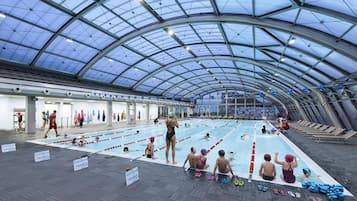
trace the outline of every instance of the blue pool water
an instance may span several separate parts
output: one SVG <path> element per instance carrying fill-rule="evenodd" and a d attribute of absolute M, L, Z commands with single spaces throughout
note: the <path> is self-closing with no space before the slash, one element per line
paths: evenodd
<path fill-rule="evenodd" d="M 263 161 L 263 155 L 268 152 L 272 157 L 273 162 L 275 152 L 279 152 L 279 160 L 284 160 L 285 154 L 291 154 L 297 157 L 298 163 L 298 168 L 294 171 L 297 178 L 302 177 L 302 168 L 309 167 L 300 156 L 296 153 L 294 149 L 287 144 L 280 135 L 261 135 L 261 126 L 266 125 L 268 131 L 273 127 L 269 124 L 264 124 L 263 121 L 225 120 L 212 120 L 192 119 L 194 120 L 180 121 L 180 128 L 176 129 L 176 136 L 177 140 L 176 149 L 176 160 L 181 167 L 191 147 L 195 147 L 198 155 L 202 148 L 209 149 L 214 145 L 216 145 L 207 155 L 207 161 L 209 165 L 208 171 L 212 171 L 220 149 L 226 150 L 226 158 L 230 159 L 234 173 L 240 175 L 248 175 L 254 138 L 256 142 L 256 149 L 254 171 L 253 176 L 258 177 L 260 165 Z M 156 161 L 165 161 L 165 141 L 166 127 L 163 123 L 158 125 L 146 125 L 129 128 L 123 128 L 115 130 L 110 130 L 86 133 L 68 136 L 67 138 L 59 137 L 60 138 L 43 139 L 35 140 L 39 143 L 51 145 L 56 145 L 94 152 L 111 153 L 118 154 L 132 159 L 141 157 L 149 141 L 149 136 L 155 136 L 155 148 L 158 149 L 155 153 Z M 71 139 L 79 136 L 84 135 L 88 144 L 82 147 L 75 146 L 71 144 Z M 310 168 L 312 172 L 311 180 L 321 183 L 319 176 Z M 280 181 L 280 175 L 282 171 L 280 165 L 276 165 L 277 171 L 277 176 L 275 181 Z M 123 147 L 129 147 L 129 153 L 123 152 Z M 99 136 L 101 141 L 98 143 L 95 142 L 95 136 Z M 206 133 L 210 133 L 210 139 L 204 139 Z M 190 127 L 184 127 L 184 123 L 189 123 Z M 223 140 L 217 145 L 215 144 L 221 140 Z M 169 157 L 171 160 L 171 152 Z"/>

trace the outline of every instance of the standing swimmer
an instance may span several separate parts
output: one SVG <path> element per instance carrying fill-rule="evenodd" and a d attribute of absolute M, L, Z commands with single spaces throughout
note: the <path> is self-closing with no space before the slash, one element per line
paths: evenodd
<path fill-rule="evenodd" d="M 171 113 L 166 121 L 167 130 L 166 137 L 166 150 L 165 154 L 166 160 L 167 163 L 171 162 L 168 159 L 168 155 L 170 147 L 171 145 L 172 152 L 172 156 L 173 164 L 176 164 L 175 157 L 175 148 L 176 140 L 175 131 L 175 127 L 179 128 L 178 122 L 177 121 L 174 117 L 173 113 Z"/>

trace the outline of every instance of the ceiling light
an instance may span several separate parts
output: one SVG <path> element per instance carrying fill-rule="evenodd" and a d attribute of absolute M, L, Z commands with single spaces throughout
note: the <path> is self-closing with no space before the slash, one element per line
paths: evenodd
<path fill-rule="evenodd" d="M 113 62 L 113 59 L 108 59 L 109 62 Z"/>
<path fill-rule="evenodd" d="M 185 49 L 186 51 L 190 51 L 190 47 L 186 46 Z"/>
<path fill-rule="evenodd" d="M 285 60 L 285 58 L 281 58 L 280 61 L 284 62 Z"/>
<path fill-rule="evenodd" d="M 73 43 L 73 40 L 68 38 L 65 40 L 70 43 Z"/>
<path fill-rule="evenodd" d="M 279 74 L 277 73 L 273 74 L 276 76 L 279 76 Z"/>
<path fill-rule="evenodd" d="M 200 65 L 201 63 L 201 61 L 196 62 Z"/>
<path fill-rule="evenodd" d="M 288 42 L 288 44 L 292 45 L 293 44 L 297 41 L 296 40 L 293 36 Z"/>
<path fill-rule="evenodd" d="M 174 34 L 174 31 L 172 30 L 168 30 L 167 33 L 171 36 L 175 35 Z"/>
<path fill-rule="evenodd" d="M 6 18 L 6 15 L 4 13 L 0 13 L 0 18 Z"/>

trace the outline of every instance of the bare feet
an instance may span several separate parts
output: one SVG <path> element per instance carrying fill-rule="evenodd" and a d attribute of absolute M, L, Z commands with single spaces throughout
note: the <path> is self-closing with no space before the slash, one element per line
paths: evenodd
<path fill-rule="evenodd" d="M 169 164 L 171 162 L 168 160 L 166 160 L 166 163 Z"/>
<path fill-rule="evenodd" d="M 175 161 L 173 161 L 173 164 L 177 164 L 177 162 Z"/>

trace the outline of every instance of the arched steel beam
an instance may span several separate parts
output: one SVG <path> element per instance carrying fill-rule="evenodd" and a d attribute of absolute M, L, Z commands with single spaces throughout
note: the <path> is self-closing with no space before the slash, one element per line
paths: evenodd
<path fill-rule="evenodd" d="M 230 90 L 233 86 L 234 90 L 242 90 L 244 91 L 248 88 L 246 87 L 255 88 L 257 91 L 262 92 L 262 89 L 258 87 L 260 87 L 253 83 L 249 82 L 245 80 L 243 84 L 241 81 L 242 80 L 233 80 L 232 82 L 228 83 L 226 83 L 224 88 L 222 88 L 220 87 L 221 90 L 226 90 L 224 89 L 230 88 Z M 190 91 L 183 94 L 183 96 L 187 96 L 191 93 L 193 93 L 197 95 L 201 95 L 205 93 L 207 93 L 206 92 L 204 87 L 200 87 L 199 89 L 195 90 L 190 90 Z M 285 100 L 291 100 L 285 96 L 287 95 L 285 95 L 280 93 L 276 98 L 280 100 L 280 99 Z M 216 85 L 218 86 L 219 84 L 208 83 L 208 85 L 212 86 L 212 85 L 216 86 Z M 270 94 L 267 92 L 263 91 L 266 94 Z M 292 102 L 287 101 L 286 103 L 290 103 Z M 179 92 L 178 94 L 180 94 Z"/>
<path fill-rule="evenodd" d="M 285 104 L 275 97 L 270 95 L 271 94 L 266 94 L 266 96 L 280 104 L 283 108 L 286 114 L 288 114 L 288 111 Z M 217 89 L 208 90 L 204 95 L 212 93 L 218 91 L 222 91 L 221 88 L 217 88 Z M 253 87 L 248 86 L 244 87 L 253 91 L 259 92 L 259 90 Z M 235 90 L 235 88 L 226 88 L 230 90 Z M 202 88 L 207 88 L 211 86 L 209 85 L 204 87 Z"/>
<path fill-rule="evenodd" d="M 46 50 L 55 39 L 70 25 L 75 21 L 80 18 L 82 17 L 82 15 L 92 9 L 98 5 L 98 3 L 101 3 L 107 0 L 99 0 L 92 3 L 85 8 L 83 10 L 76 14 L 69 13 L 69 11 L 65 12 L 65 10 L 63 9 L 59 9 L 65 13 L 71 15 L 71 18 L 60 27 L 51 37 L 45 44 L 37 54 L 32 61 L 30 65 L 32 66 L 36 64 L 36 63 L 40 57 Z M 41 0 L 43 1 L 48 4 L 56 8 L 59 7 L 52 2 L 47 0 Z"/>
<path fill-rule="evenodd" d="M 278 92 L 283 95 L 285 94 L 284 90 L 277 86 L 272 85 L 262 80 L 251 77 L 245 75 L 241 75 L 237 73 L 235 74 L 231 73 L 229 74 L 235 77 L 233 78 L 238 78 L 242 79 L 242 81 L 246 80 L 254 82 L 270 87 Z M 168 93 L 173 89 L 181 85 L 182 84 L 198 79 L 209 77 L 212 77 L 212 75 L 203 75 L 199 76 L 193 77 L 192 78 L 184 80 L 175 84 L 167 89 L 162 93 L 164 96 Z M 227 74 L 223 73 L 217 73 L 216 76 L 227 76 Z M 285 95 L 286 98 L 293 99 L 291 96 Z M 231 81 L 239 81 L 242 86 L 243 84 L 239 79 Z M 263 91 L 265 90 L 260 88 L 259 90 Z M 216 84 L 220 86 L 222 85 L 220 84 Z"/>
<path fill-rule="evenodd" d="M 263 81 L 270 83 L 269 82 L 272 80 L 274 80 L 276 85 L 278 85 L 282 87 L 286 91 L 293 88 L 291 88 L 286 87 L 287 85 L 294 86 L 294 83 L 291 83 L 289 79 L 285 79 L 284 77 L 280 77 L 278 80 L 277 77 L 273 75 L 268 73 L 259 72 L 255 74 L 257 74 L 262 77 L 268 79 Z M 254 72 L 253 70 L 239 69 L 241 68 L 231 67 L 225 67 L 224 69 L 230 69 L 242 71 L 246 71 L 251 73 L 255 73 Z M 198 70 L 203 70 L 201 69 L 192 69 L 194 70 L 190 70 L 183 72 L 185 73 L 189 72 L 193 72 L 193 73 Z M 221 69 L 223 68 L 220 67 L 209 67 L 210 71 L 209 72 L 216 68 Z M 170 78 L 167 80 L 165 80 L 156 86 L 160 86 L 163 83 L 169 80 Z M 212 73 L 208 75 L 211 75 L 212 77 L 218 74 L 215 73 Z M 231 77 L 231 73 L 227 74 L 224 74 L 224 76 L 226 76 Z M 252 76 L 243 74 L 242 76 L 247 77 L 245 76 L 255 78 Z M 301 93 L 300 90 L 301 89 L 297 89 L 296 93 Z M 150 93 L 156 88 L 154 88 L 150 91 L 147 92 Z M 224 82 L 225 80 L 216 80 L 219 81 Z M 241 73 L 236 73 L 239 75 L 241 75 Z M 231 80 L 226 80 L 228 81 L 230 81 Z"/>
<path fill-rule="evenodd" d="M 290 88 L 286 87 L 284 84 L 279 81 L 275 82 L 275 85 L 269 84 L 270 83 L 266 81 L 268 80 L 259 79 L 253 76 L 241 74 L 239 73 L 228 73 L 230 74 L 222 73 L 213 73 L 215 74 L 210 74 L 200 75 L 193 77 L 189 79 L 186 79 L 173 85 L 167 89 L 163 92 L 163 95 L 170 90 L 180 86 L 181 83 L 186 83 L 187 80 L 189 80 L 188 82 L 192 81 L 193 80 L 202 78 L 218 76 L 225 76 L 229 78 L 228 80 L 216 80 L 222 82 L 221 86 L 222 85 L 230 81 L 236 81 L 236 78 L 240 78 L 238 79 L 242 81 L 246 78 L 247 78 L 251 79 L 253 82 L 257 82 L 263 85 L 272 86 L 278 85 L 276 86 L 279 87 L 280 91 L 287 92 Z M 298 89 L 297 93 L 301 95 L 303 94 Z M 197 70 L 190 70 L 192 71 L 187 71 L 189 72 L 193 72 Z M 265 88 L 261 88 L 260 90 L 266 90 Z M 299 97 L 295 97 L 293 98 L 297 98 Z"/>
<path fill-rule="evenodd" d="M 176 47 L 172 47 L 162 50 L 159 51 L 147 56 L 143 56 L 142 59 L 139 60 L 130 66 L 119 74 L 113 79 L 111 83 L 113 84 L 115 81 L 117 79 L 122 75 L 126 73 L 126 72 L 134 67 L 141 62 L 147 59 L 149 59 L 154 62 L 159 64 L 160 63 L 152 59 L 152 57 L 161 53 L 169 51 L 173 49 L 180 48 L 182 48 L 182 46 L 174 46 Z M 186 44 L 187 46 L 200 45 L 205 45 L 205 46 L 209 44 L 218 44 L 227 45 L 226 43 L 218 42 L 208 42 L 202 43 L 194 43 Z M 250 48 L 255 48 L 251 45 L 236 43 L 230 43 L 228 44 L 233 45 L 242 46 Z M 257 46 L 260 48 L 276 47 L 281 45 L 268 45 L 266 46 Z M 230 50 L 230 46 L 228 47 Z M 232 54 L 233 55 L 228 55 L 230 56 L 234 55 Z M 194 58 L 194 56 L 191 57 Z M 208 49 L 207 46 L 206 48 Z"/>
<path fill-rule="evenodd" d="M 247 15 L 223 15 L 217 16 L 213 14 L 202 14 L 189 17 L 170 20 L 161 23 L 157 23 L 141 28 L 140 30 L 134 31 L 122 37 L 121 39 L 114 42 L 108 46 L 102 51 L 93 58 L 88 63 L 76 76 L 82 77 L 86 71 L 100 59 L 114 49 L 119 46 L 132 39 L 136 37 L 155 30 L 177 25 L 184 24 L 211 22 L 217 23 L 221 22 L 232 23 L 237 23 L 253 25 L 263 27 L 276 29 L 284 32 L 293 33 L 298 36 L 305 38 L 325 46 L 351 58 L 357 61 L 357 48 L 356 46 L 344 41 L 339 41 L 337 37 L 322 32 L 317 30 L 300 25 L 293 24 L 288 22 L 279 20 L 271 19 L 260 19 Z"/>
<path fill-rule="evenodd" d="M 227 60 L 243 62 L 255 65 L 271 71 L 278 71 L 279 73 L 280 74 L 285 76 L 290 79 L 295 81 L 304 86 L 311 88 L 315 87 L 309 82 L 301 79 L 292 73 L 285 70 L 286 69 L 278 68 L 270 64 L 260 62 L 252 59 L 235 57 L 227 56 L 204 56 L 202 57 L 190 58 L 171 63 L 154 71 L 143 78 L 136 84 L 133 87 L 134 89 L 150 78 L 156 74 L 175 66 L 180 65 L 186 63 L 199 61 L 206 60 Z M 318 93 L 321 93 L 316 90 L 314 90 Z"/>

